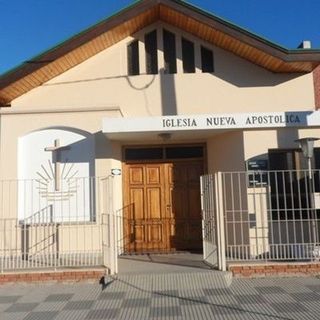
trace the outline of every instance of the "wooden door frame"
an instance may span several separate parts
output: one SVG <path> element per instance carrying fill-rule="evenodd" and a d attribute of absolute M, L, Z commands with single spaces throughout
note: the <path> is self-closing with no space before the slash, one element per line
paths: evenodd
<path fill-rule="evenodd" d="M 128 178 L 129 180 L 128 171 L 129 165 L 139 164 L 148 165 L 146 164 L 174 163 L 183 162 L 187 163 L 196 162 L 202 162 L 203 168 L 203 174 L 207 173 L 208 164 L 207 151 L 207 143 L 175 143 L 173 144 L 155 144 L 149 145 L 151 144 L 144 145 L 138 144 L 140 145 L 126 145 L 122 146 L 122 173 L 123 171 L 122 180 L 123 185 L 122 188 L 122 196 L 123 208 L 126 208 L 130 199 L 129 194 L 129 183 Z M 169 146 L 172 147 L 197 147 L 201 146 L 203 149 L 203 157 L 195 158 L 170 159 L 162 158 L 164 159 L 144 160 L 139 159 L 135 160 L 125 160 L 125 148 L 155 148 L 159 147 L 164 148 Z M 121 231 L 125 233 L 125 229 Z M 124 248 L 126 245 L 124 242 Z"/>

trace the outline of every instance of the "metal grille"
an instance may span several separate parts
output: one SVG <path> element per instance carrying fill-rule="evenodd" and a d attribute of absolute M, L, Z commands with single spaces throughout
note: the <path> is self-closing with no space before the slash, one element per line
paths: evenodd
<path fill-rule="evenodd" d="M 314 170 L 310 173 L 306 170 L 291 171 L 227 172 L 218 173 L 218 194 L 221 198 L 220 208 L 223 214 L 225 232 L 226 256 L 228 261 L 245 261 L 249 260 L 268 261 L 283 261 L 318 260 L 320 256 L 319 235 L 320 199 L 320 175 L 318 170 Z"/>
<path fill-rule="evenodd" d="M 58 192 L 54 188 L 54 181 L 46 180 L 16 180 L 0 181 L 0 270 L 35 269 L 70 267 L 106 266 L 111 270 L 112 242 L 109 237 L 113 227 L 112 214 L 112 177 L 99 178 L 95 177 L 77 178 L 61 180 L 61 188 Z"/>

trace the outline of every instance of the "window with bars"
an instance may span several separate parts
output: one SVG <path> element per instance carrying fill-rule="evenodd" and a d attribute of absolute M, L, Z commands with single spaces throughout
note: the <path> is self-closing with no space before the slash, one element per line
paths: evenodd
<path fill-rule="evenodd" d="M 164 60 L 164 65 L 165 73 L 167 73 L 172 74 L 177 72 L 176 54 L 176 50 L 175 35 L 167 30 L 163 30 L 163 40 Z"/>
<path fill-rule="evenodd" d="M 201 47 L 201 58 L 202 72 L 206 73 L 210 73 L 214 72 L 214 59 L 212 50 L 210 50 L 202 46 Z"/>
<path fill-rule="evenodd" d="M 183 72 L 186 73 L 194 73 L 195 71 L 195 59 L 194 46 L 193 42 L 190 41 L 184 38 L 182 38 L 182 52 L 183 68 Z"/>
<path fill-rule="evenodd" d="M 177 59 L 176 36 L 175 34 L 163 28 L 163 45 L 164 67 L 164 72 L 167 74 L 172 74 L 177 73 Z M 145 52 L 146 74 L 158 74 L 158 51 L 157 30 L 154 30 L 144 35 L 145 48 Z M 182 37 L 181 42 L 183 73 L 195 73 L 196 69 L 195 62 L 195 44 L 191 41 Z M 140 75 L 139 54 L 139 40 L 134 40 L 127 46 L 128 68 L 128 75 Z M 213 51 L 201 45 L 200 50 L 201 68 L 203 73 L 210 73 L 214 72 L 214 56 Z"/>
<path fill-rule="evenodd" d="M 127 47 L 128 73 L 128 75 L 138 75 L 140 74 L 139 61 L 139 41 L 137 40 L 133 41 L 127 46 Z"/>
<path fill-rule="evenodd" d="M 145 35 L 145 42 L 146 62 L 146 70 L 147 74 L 157 74 L 158 72 L 158 64 L 157 43 L 157 30 L 155 30 Z"/>

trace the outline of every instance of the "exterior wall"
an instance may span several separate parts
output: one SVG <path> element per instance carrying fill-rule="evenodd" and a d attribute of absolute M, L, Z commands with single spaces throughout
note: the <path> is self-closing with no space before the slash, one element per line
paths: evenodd
<path fill-rule="evenodd" d="M 116 145 L 109 142 L 105 136 L 99 134 L 101 127 L 101 119 L 106 116 L 118 116 L 118 111 L 110 111 L 84 112 L 69 112 L 57 113 L 9 114 L 1 114 L 1 179 L 17 179 L 17 154 L 18 150 L 17 145 L 19 138 L 33 131 L 48 128 L 56 128 L 60 127 L 69 128 L 80 129 L 95 135 L 96 165 L 96 175 L 105 175 L 110 172 L 105 169 L 106 164 L 104 160 L 110 157 L 112 147 L 116 147 Z M 114 156 L 117 156 L 116 151 Z"/>
<path fill-rule="evenodd" d="M 314 77 L 314 81 L 315 99 L 315 105 L 316 109 L 319 109 L 320 107 L 320 66 L 318 66 L 314 71 L 313 75 Z"/>
<path fill-rule="evenodd" d="M 260 130 L 244 131 L 244 154 L 245 160 L 261 155 L 264 155 L 268 153 L 268 149 L 277 148 L 297 148 L 300 146 L 294 141 L 297 139 L 307 137 L 320 137 L 320 129 L 315 128 L 311 129 L 282 128 L 275 130 Z M 320 141 L 315 141 L 315 147 L 320 147 Z"/>
<path fill-rule="evenodd" d="M 312 110 L 315 105 L 312 73 L 304 75 L 298 74 L 276 74 L 268 71 L 219 48 L 208 45 L 181 31 L 166 25 L 155 24 L 107 49 L 77 66 L 24 95 L 12 102 L 12 110 L 21 109 L 52 109 L 68 107 L 94 107 L 119 106 L 124 116 L 148 116 L 170 114 L 187 114 L 219 112 L 242 112 Z M 143 38 L 145 33 L 158 27 L 158 37 L 161 44 L 161 31 L 163 26 L 176 34 L 178 65 L 178 73 L 174 75 L 162 74 L 127 77 L 127 44 L 134 39 L 140 39 L 141 73 L 145 73 L 144 52 Z M 180 41 L 181 35 L 195 42 L 196 54 L 196 74 L 182 74 L 181 48 Z M 214 50 L 215 72 L 211 74 L 201 73 L 200 66 L 200 44 Z M 160 70 L 163 65 L 162 53 L 159 49 L 158 59 Z"/>
<path fill-rule="evenodd" d="M 228 132 L 219 134 L 208 139 L 207 143 L 208 163 L 208 172 L 213 173 L 219 171 L 243 171 L 245 168 L 244 163 L 244 148 L 243 131 L 230 131 Z"/>

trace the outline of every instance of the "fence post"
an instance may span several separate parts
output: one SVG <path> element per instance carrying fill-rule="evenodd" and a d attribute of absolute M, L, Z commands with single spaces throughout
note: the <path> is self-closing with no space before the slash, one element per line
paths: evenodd
<path fill-rule="evenodd" d="M 111 274 L 115 274 L 116 272 L 116 263 L 115 250 L 116 252 L 115 245 L 115 235 L 116 237 L 115 230 L 115 217 L 113 213 L 110 213 L 110 248 L 110 268 Z"/>
<path fill-rule="evenodd" d="M 218 256 L 218 262 L 219 270 L 224 271 L 226 271 L 226 254 L 225 233 L 224 215 L 223 200 L 223 194 L 222 189 L 223 191 L 222 180 L 222 174 L 221 172 L 217 172 L 216 174 L 215 172 L 215 195 L 216 201 L 217 223 L 217 234 Z"/>
<path fill-rule="evenodd" d="M 200 186 L 201 204 L 202 224 L 202 232 L 203 250 L 203 256 L 204 258 L 207 257 L 207 247 L 205 241 L 206 241 L 205 228 L 205 216 L 204 199 L 204 186 L 203 188 L 204 182 L 204 176 L 201 176 L 200 179 Z"/>

